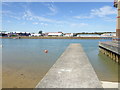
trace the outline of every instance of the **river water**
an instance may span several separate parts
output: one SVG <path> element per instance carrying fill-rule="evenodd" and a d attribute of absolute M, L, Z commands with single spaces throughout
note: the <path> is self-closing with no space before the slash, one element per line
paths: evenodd
<path fill-rule="evenodd" d="M 99 79 L 105 81 L 117 81 L 118 79 L 118 64 L 111 60 L 111 59 L 100 53 L 99 52 L 98 42 L 101 41 L 109 41 L 107 40 L 102 40 L 82 39 L 83 40 L 77 39 L 2 39 L 3 48 L 2 49 L 2 70 L 3 78 L 2 76 L 3 82 L 2 86 L 5 88 L 11 88 L 9 87 L 16 88 L 23 87 L 30 88 L 34 88 L 37 84 L 44 76 L 46 73 L 52 66 L 64 51 L 70 43 L 80 43 L 83 47 L 83 48 L 87 55 L 94 69 L 97 74 Z M 48 51 L 48 53 L 47 54 L 43 52 L 46 48 Z"/>

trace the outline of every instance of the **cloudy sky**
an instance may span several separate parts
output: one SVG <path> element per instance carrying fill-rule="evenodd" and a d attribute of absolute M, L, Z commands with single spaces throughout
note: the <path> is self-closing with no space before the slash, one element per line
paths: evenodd
<path fill-rule="evenodd" d="M 6 31 L 20 31 L 33 32 L 37 32 L 41 30 L 44 32 L 56 32 L 60 31 L 65 32 L 72 32 L 70 33 L 79 32 L 97 32 L 110 31 L 114 32 L 115 31 L 116 23 L 116 19 L 117 13 L 116 8 L 113 7 L 113 2 L 47 2 L 13 2 L 5 2 L 3 3 L 2 4 L 2 25 L 3 23 L 2 29 Z"/>

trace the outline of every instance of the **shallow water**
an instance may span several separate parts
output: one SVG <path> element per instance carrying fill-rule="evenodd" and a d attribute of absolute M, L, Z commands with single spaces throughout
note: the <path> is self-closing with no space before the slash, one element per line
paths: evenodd
<path fill-rule="evenodd" d="M 98 42 L 101 41 L 106 41 L 104 40 L 89 40 L 71 39 L 3 39 L 2 41 L 3 45 L 2 52 L 2 61 L 3 79 L 3 87 L 15 87 L 13 88 L 21 87 L 25 87 L 34 88 L 36 85 L 42 78 L 50 68 L 64 51 L 69 44 L 72 43 L 80 43 L 83 47 L 90 61 L 98 76 L 100 80 L 115 81 L 119 80 L 118 79 L 118 74 L 117 72 L 118 64 L 111 60 L 111 59 L 100 53 L 99 54 Z M 47 54 L 43 52 L 46 48 L 48 51 L 48 53 Z"/>

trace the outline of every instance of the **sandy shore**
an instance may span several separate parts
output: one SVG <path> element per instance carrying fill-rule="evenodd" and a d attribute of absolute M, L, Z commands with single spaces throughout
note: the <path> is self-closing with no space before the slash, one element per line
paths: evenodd
<path fill-rule="evenodd" d="M 2 72 L 2 88 L 34 88 L 43 77 L 45 73 L 46 72 L 43 72 L 39 73 L 41 72 L 32 71 L 26 68 L 22 69 L 24 68 L 20 68 L 19 70 L 17 69 L 13 69 L 9 68 L 11 69 L 6 69 L 4 68 Z"/>
<path fill-rule="evenodd" d="M 105 81 L 101 81 L 103 88 L 118 88 L 118 82 L 111 82 Z M 119 84 L 120 86 L 120 83 Z"/>

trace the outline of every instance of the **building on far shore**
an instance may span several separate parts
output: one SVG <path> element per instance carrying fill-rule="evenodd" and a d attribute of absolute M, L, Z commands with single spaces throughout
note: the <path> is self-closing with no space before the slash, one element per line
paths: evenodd
<path fill-rule="evenodd" d="M 73 37 L 75 35 L 72 33 L 64 33 L 64 35 L 62 36 L 67 37 Z"/>
<path fill-rule="evenodd" d="M 42 36 L 42 34 L 33 33 L 29 36 Z"/>
<path fill-rule="evenodd" d="M 112 37 L 116 36 L 116 33 L 105 33 L 100 35 L 102 36 L 100 37 Z"/>
<path fill-rule="evenodd" d="M 0 31 L 0 36 L 5 37 L 10 37 L 19 36 L 17 37 L 24 36 L 29 36 L 30 37 L 35 36 L 39 36 L 37 37 L 42 36 L 47 37 L 48 36 L 57 37 L 61 36 L 66 37 L 104 37 L 102 38 L 106 37 L 104 38 L 108 37 L 109 38 L 110 37 L 111 38 L 115 36 L 117 34 L 115 32 L 111 32 L 97 33 L 99 34 L 93 33 L 70 33 L 56 32 L 48 32 L 44 33 L 46 32 L 42 33 L 31 33 L 27 32 L 13 31 L 8 32 L 6 31 Z"/>
<path fill-rule="evenodd" d="M 48 32 L 48 36 L 63 36 L 63 33 L 61 32 Z"/>
<path fill-rule="evenodd" d="M 0 34 L 0 36 L 6 37 L 17 36 L 29 36 L 31 34 L 29 32 L 25 32 L 15 31 L 9 32 L 5 31 L 1 31 Z"/>
<path fill-rule="evenodd" d="M 77 37 L 100 37 L 100 35 L 96 34 L 78 34 Z"/>

